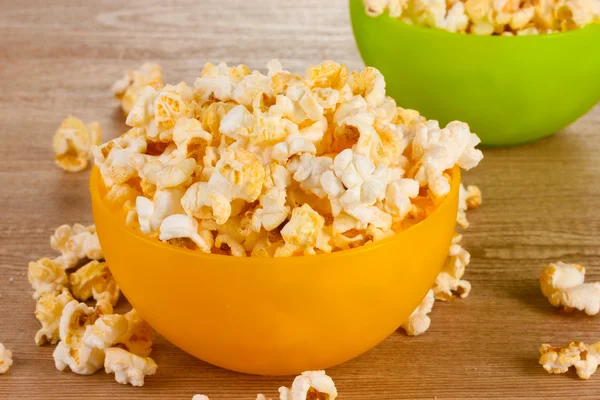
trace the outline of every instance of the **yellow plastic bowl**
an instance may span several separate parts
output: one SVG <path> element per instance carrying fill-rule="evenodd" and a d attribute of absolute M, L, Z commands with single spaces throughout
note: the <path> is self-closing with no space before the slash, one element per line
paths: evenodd
<path fill-rule="evenodd" d="M 369 246 L 328 254 L 286 258 L 241 258 L 188 251 L 146 237 L 143 233 L 127 227 L 119 216 L 110 210 L 102 199 L 105 191 L 98 169 L 94 168 L 91 175 L 90 186 L 94 220 L 107 262 L 125 296 L 155 330 L 178 347 L 206 362 L 228 369 L 245 373 L 267 375 L 294 375 L 306 370 L 325 369 L 347 361 L 374 347 L 405 322 L 433 284 L 447 255 L 455 226 L 460 178 L 459 169 L 452 170 L 452 188 L 450 194 L 427 219 L 393 237 Z"/>

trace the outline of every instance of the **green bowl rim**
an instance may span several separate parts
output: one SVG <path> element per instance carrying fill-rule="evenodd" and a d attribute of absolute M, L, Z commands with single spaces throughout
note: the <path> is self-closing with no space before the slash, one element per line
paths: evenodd
<path fill-rule="evenodd" d="M 364 5 L 360 7 L 364 16 L 376 20 L 387 21 L 392 24 L 399 26 L 404 29 L 411 29 L 426 34 L 450 37 L 451 36 L 469 38 L 463 40 L 501 40 L 499 38 L 523 40 L 558 40 L 566 36 L 573 36 L 578 35 L 582 32 L 586 33 L 590 30 L 597 28 L 600 34 L 600 22 L 594 22 L 578 29 L 565 32 L 559 32 L 547 34 L 512 36 L 490 35 L 478 35 L 452 32 L 441 29 L 428 27 L 407 23 L 398 18 L 390 17 L 387 10 L 379 16 L 373 17 L 366 14 L 363 0 L 349 0 L 351 4 L 358 1 Z M 352 4 L 350 10 L 351 15 L 354 13 Z"/>

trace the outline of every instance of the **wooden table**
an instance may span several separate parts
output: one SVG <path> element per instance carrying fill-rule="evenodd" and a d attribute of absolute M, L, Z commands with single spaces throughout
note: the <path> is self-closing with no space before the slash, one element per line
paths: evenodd
<path fill-rule="evenodd" d="M 0 117 L 2 121 L 0 175 L 0 341 L 13 351 L 15 364 L 7 375 L 0 376 L 0 399 L 190 399 L 194 393 L 205 393 L 213 399 L 254 399 L 258 392 L 275 397 L 279 386 L 291 384 L 292 379 L 246 376 L 216 368 L 186 354 L 159 337 L 152 355 L 160 367 L 157 375 L 149 378 L 143 388 L 120 385 L 103 372 L 88 377 L 55 370 L 51 346 L 37 347 L 33 338 L 38 327 L 26 274 L 27 262 L 53 253 L 49 246 L 49 235 L 62 223 L 92 223 L 87 188 L 88 171 L 69 175 L 54 166 L 50 144 L 52 135 L 62 119 L 71 112 L 86 121 L 99 120 L 107 139 L 124 131 L 124 121 L 108 89 L 124 70 L 151 59 L 163 65 L 167 82 L 193 81 L 206 61 L 244 62 L 252 68 L 263 68 L 268 60 L 277 56 L 287 69 L 299 71 L 326 58 L 344 62 L 353 70 L 363 66 L 353 41 L 345 0 L 300 2 L 254 1 L 149 1 L 3 0 L 0 15 Z M 473 293 L 468 299 L 434 305 L 431 329 L 422 336 L 410 338 L 398 331 L 369 353 L 328 371 L 334 378 L 342 399 L 600 399 L 600 374 L 582 382 L 573 373 L 551 377 L 538 364 L 538 346 L 545 341 L 560 345 L 572 339 L 600 341 L 600 317 L 557 313 L 539 291 L 538 276 L 542 267 L 554 260 L 579 262 L 588 267 L 588 281 L 600 279 L 600 216 L 597 199 L 600 194 L 600 107 L 562 132 L 536 143 L 515 148 L 485 149 L 485 159 L 479 168 L 465 175 L 465 182 L 481 185 L 485 198 L 483 207 L 469 215 L 472 223 L 465 240 L 473 257 L 466 276 L 473 284 Z"/>

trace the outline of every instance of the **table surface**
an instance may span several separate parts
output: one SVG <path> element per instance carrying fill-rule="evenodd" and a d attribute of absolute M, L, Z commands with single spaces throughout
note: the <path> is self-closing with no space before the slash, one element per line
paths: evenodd
<path fill-rule="evenodd" d="M 123 117 L 110 93 L 110 85 L 126 70 L 150 59 L 162 64 L 167 82 L 193 81 L 206 61 L 245 63 L 252 68 L 262 68 L 270 58 L 278 57 L 287 69 L 299 71 L 324 59 L 335 59 L 354 69 L 363 67 L 353 41 L 345 0 L 300 2 L 254 1 L 149 1 L 3 0 L 0 16 L 0 117 L 3 125 L 0 165 L 0 339 L 14 354 L 14 365 L 7 375 L 0 376 L 0 398 L 7 399 L 190 399 L 194 393 L 204 393 L 212 399 L 254 399 L 258 392 L 275 398 L 279 385 L 291 385 L 292 377 L 256 377 L 227 372 L 196 359 L 158 337 L 152 354 L 160 369 L 142 388 L 120 385 L 102 371 L 90 377 L 56 371 L 52 358 L 53 346 L 36 347 L 33 337 L 38 327 L 26 274 L 28 261 L 53 254 L 48 237 L 60 223 L 92 223 L 87 185 L 89 171 L 69 175 L 54 166 L 50 139 L 62 119 L 71 113 L 86 121 L 99 120 L 107 139 L 125 130 Z M 588 267 L 588 280 L 600 279 L 600 213 L 596 212 L 600 193 L 600 106 L 594 110 L 567 129 L 537 143 L 511 148 L 484 149 L 485 159 L 477 169 L 465 174 L 465 182 L 480 185 L 485 197 L 483 206 L 470 214 L 471 226 L 464 238 L 473 258 L 465 276 L 474 284 L 470 298 L 434 305 L 431 330 L 413 339 L 398 331 L 365 355 L 328 371 L 337 384 L 341 399 L 533 399 L 566 398 L 599 399 L 600 374 L 583 382 L 573 372 L 558 377 L 547 374 L 538 364 L 538 346 L 542 343 L 564 344 L 570 340 L 600 341 L 600 319 L 576 313 L 565 315 L 552 308 L 539 290 L 538 275 L 546 263 L 558 260 L 579 262 Z"/>

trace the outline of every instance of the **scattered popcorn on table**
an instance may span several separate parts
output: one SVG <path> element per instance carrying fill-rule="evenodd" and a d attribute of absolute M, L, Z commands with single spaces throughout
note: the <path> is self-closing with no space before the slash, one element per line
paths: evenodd
<path fill-rule="evenodd" d="M 458 166 L 465 169 L 475 168 L 484 155 L 474 147 L 480 142 L 464 123 L 453 121 L 443 128 L 435 121 L 428 121 L 415 111 L 400 108 L 385 93 L 385 79 L 376 69 L 369 67 L 360 72 L 349 72 L 346 66 L 328 61 L 309 68 L 305 77 L 289 73 L 276 61 L 270 61 L 266 75 L 243 66 L 232 67 L 207 63 L 192 88 L 183 83 L 163 86 L 159 78 L 140 88 L 126 121 L 132 128 L 122 136 L 92 149 L 107 191 L 104 199 L 114 210 L 121 208 L 124 221 L 130 226 L 160 240 L 185 249 L 237 256 L 277 257 L 328 253 L 364 245 L 386 238 L 426 218 L 450 191 L 451 168 Z M 120 82 L 118 93 L 123 93 L 136 79 L 133 73 Z"/>
<path fill-rule="evenodd" d="M 566 373 L 570 367 L 574 366 L 578 376 L 582 379 L 589 379 L 591 375 L 595 373 L 600 362 L 600 342 L 590 345 L 580 342 L 570 342 L 567 346 L 554 347 L 544 343 L 540 348 L 540 352 L 541 356 L 539 362 L 547 372 L 554 374 Z"/>
<path fill-rule="evenodd" d="M 152 358 L 138 356 L 120 348 L 114 347 L 105 350 L 104 368 L 106 373 L 114 373 L 116 382 L 123 384 L 129 384 L 140 387 L 144 385 L 144 380 L 145 376 L 155 374 L 158 367 Z"/>
<path fill-rule="evenodd" d="M 459 244 L 462 239 L 462 235 L 455 233 L 450 248 L 448 257 L 442 270 L 436 279 L 433 289 L 433 291 L 437 300 L 447 301 L 457 296 L 461 298 L 466 298 L 470 294 L 471 288 L 471 284 L 467 281 L 461 279 L 465 272 L 465 268 L 470 262 L 470 254 Z"/>
<path fill-rule="evenodd" d="M 469 228 L 469 222 L 466 216 L 466 210 L 471 209 L 478 208 L 482 202 L 482 195 L 481 191 L 478 187 L 474 185 L 470 185 L 465 188 L 461 183 L 459 191 L 459 198 L 457 218 L 457 223 L 464 229 Z"/>
<path fill-rule="evenodd" d="M 0 374 L 4 374 L 9 370 L 13 363 L 12 356 L 12 352 L 5 347 L 1 342 L 0 345 Z"/>
<path fill-rule="evenodd" d="M 103 255 L 94 225 L 86 227 L 76 223 L 72 227 L 66 224 L 57 228 L 55 232 L 51 237 L 50 242 L 52 249 L 61 253 L 61 256 L 54 260 L 60 262 L 65 269 L 73 268 L 83 259 L 101 260 Z"/>
<path fill-rule="evenodd" d="M 530 1 L 492 0 L 461 0 L 429 2 L 424 0 L 364 0 L 367 14 L 373 17 L 379 16 L 387 11 L 390 17 L 397 18 L 407 23 L 445 30 L 451 32 L 481 35 L 501 35 L 505 36 L 546 34 L 569 31 L 581 28 L 587 25 L 600 22 L 600 3 L 596 0 L 552 0 Z"/>
<path fill-rule="evenodd" d="M 35 339 L 36 345 L 42 345 L 47 342 L 55 344 L 60 340 L 59 329 L 59 323 L 64 308 L 70 301 L 74 300 L 68 289 L 64 288 L 60 291 L 55 291 L 44 293 L 37 301 L 36 306 L 35 315 L 42 325 L 42 327 L 36 334 Z"/>
<path fill-rule="evenodd" d="M 73 296 L 80 301 L 85 301 L 92 297 L 97 301 L 104 299 L 108 300 L 113 306 L 117 303 L 120 293 L 119 288 L 106 263 L 93 260 L 80 268 L 69 276 Z"/>
<path fill-rule="evenodd" d="M 100 126 L 96 121 L 86 126 L 80 119 L 70 116 L 63 120 L 52 141 L 52 145 L 55 156 L 55 163 L 62 169 L 68 172 L 78 172 L 86 168 L 90 159 L 92 158 L 91 148 L 100 144 L 102 140 Z"/>
<path fill-rule="evenodd" d="M 68 285 L 68 280 L 67 275 L 63 266 L 50 258 L 45 257 L 35 262 L 30 262 L 28 268 L 28 279 L 32 287 L 35 291 L 32 298 L 38 300 L 43 294 L 55 291 L 59 291 Z"/>
<path fill-rule="evenodd" d="M 135 104 L 143 87 L 150 85 L 158 87 L 162 86 L 162 71 L 160 65 L 153 63 L 144 63 L 138 70 L 126 71 L 123 77 L 114 83 L 112 87 L 113 94 L 121 102 L 121 106 L 126 117 Z"/>
<path fill-rule="evenodd" d="M 333 381 L 330 377 L 326 375 L 325 371 L 307 371 L 296 377 L 293 382 L 291 389 L 284 387 L 279 388 L 280 400 L 310 400 L 314 399 L 333 400 L 338 396 L 337 390 Z"/>
<path fill-rule="evenodd" d="M 429 329 L 431 321 L 430 317 L 428 315 L 432 310 L 435 300 L 434 294 L 433 290 L 429 290 L 426 296 L 421 303 L 410 316 L 408 321 L 400 326 L 402 327 L 408 336 L 414 336 L 422 334 Z"/>
<path fill-rule="evenodd" d="M 53 354 L 55 362 L 56 368 L 62 372 L 67 366 L 75 373 L 83 375 L 89 375 L 94 373 L 102 367 L 104 360 L 104 351 L 100 349 L 92 348 L 88 346 L 84 343 L 83 339 L 87 326 L 92 324 L 98 319 L 101 314 L 100 310 L 88 306 L 84 303 L 79 303 L 76 299 L 65 305 L 59 324 L 60 340 Z M 106 310 L 112 312 L 112 310 Z"/>
<path fill-rule="evenodd" d="M 575 309 L 582 311 L 589 315 L 597 315 L 600 311 L 600 282 L 588 283 L 584 283 L 586 269 L 582 265 L 564 263 L 560 262 L 549 264 L 542 272 L 540 276 L 540 283 L 542 292 L 554 307 L 562 307 L 568 311 Z"/>

